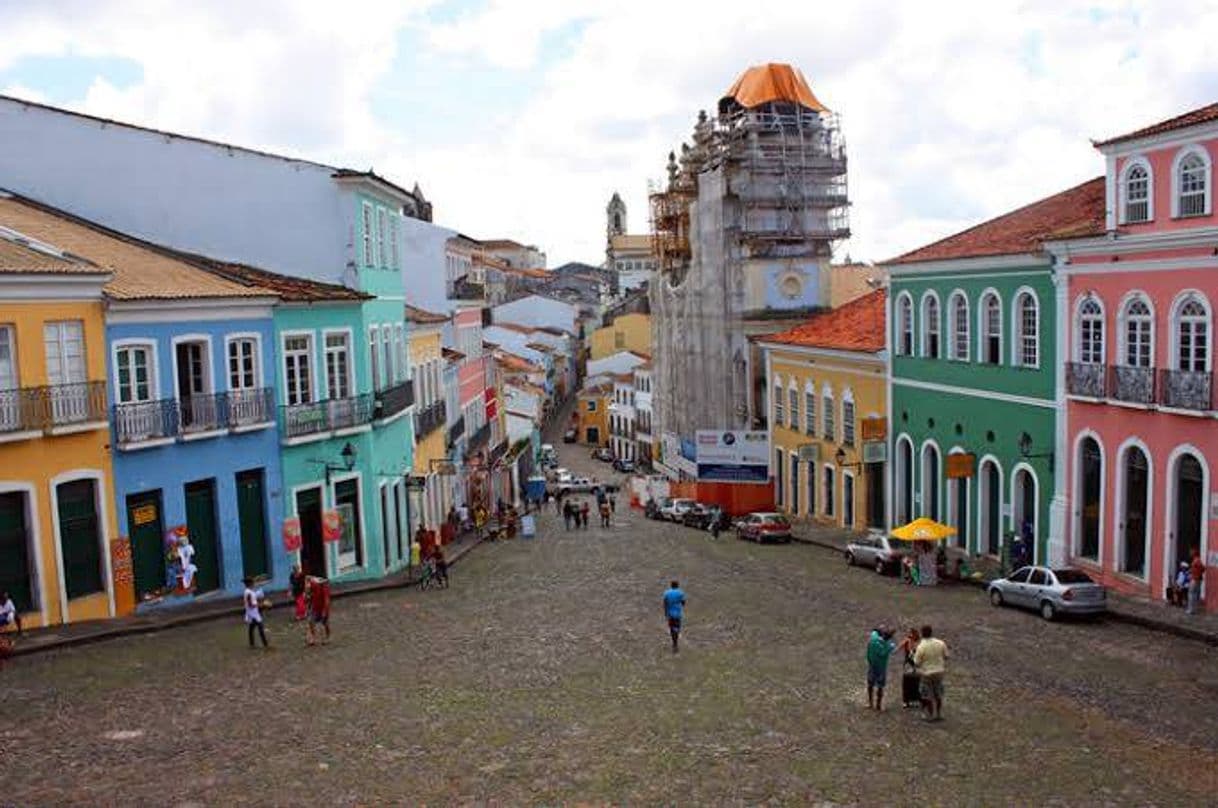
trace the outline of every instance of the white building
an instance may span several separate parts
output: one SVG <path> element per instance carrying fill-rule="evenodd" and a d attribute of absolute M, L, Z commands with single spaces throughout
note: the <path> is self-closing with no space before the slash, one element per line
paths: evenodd
<path fill-rule="evenodd" d="M 609 446 L 615 458 L 634 460 L 637 455 L 635 436 L 635 393 L 633 372 L 612 374 L 613 382 L 613 391 L 608 414 L 610 438 Z"/>
<path fill-rule="evenodd" d="M 649 361 L 647 357 L 630 351 L 622 351 L 597 360 L 592 360 L 587 363 L 587 375 L 592 376 L 610 374 L 629 373 L 639 366 Z"/>

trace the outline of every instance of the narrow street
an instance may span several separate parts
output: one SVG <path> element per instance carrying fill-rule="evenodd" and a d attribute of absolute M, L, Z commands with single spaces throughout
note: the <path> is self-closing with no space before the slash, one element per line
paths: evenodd
<path fill-rule="evenodd" d="M 1218 650 L 1111 622 L 1044 623 L 1029 613 L 992 609 L 974 589 L 913 590 L 864 570 L 848 570 L 827 550 L 800 545 L 760 547 L 646 520 L 619 507 L 615 529 L 566 532 L 551 512 L 542 516 L 538 539 L 483 545 L 455 568 L 449 591 L 396 590 L 338 601 L 331 645 L 307 650 L 284 608 L 271 614 L 272 652 L 249 651 L 238 614 L 230 620 L 15 660 L 0 674 L 5 693 L 0 725 L 0 801 L 15 804 L 366 804 L 372 802 L 749 802 L 986 805 L 1202 804 L 1218 784 Z M 880 620 L 901 627 L 930 621 L 951 648 L 945 723 L 929 726 L 891 699 L 883 715 L 865 710 L 863 649 L 867 631 Z M 658 600 L 670 577 L 680 579 L 690 598 L 682 652 L 671 654 Z M 563 463 L 583 472 L 587 448 L 559 445 Z M 899 669 L 893 664 L 889 684 L 899 693 Z"/>

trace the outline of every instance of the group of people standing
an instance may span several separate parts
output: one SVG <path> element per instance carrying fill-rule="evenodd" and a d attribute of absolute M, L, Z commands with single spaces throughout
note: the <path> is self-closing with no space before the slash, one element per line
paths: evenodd
<path fill-rule="evenodd" d="M 926 721 L 941 721 L 944 695 L 944 680 L 948 650 L 945 641 L 934 636 L 933 626 L 927 624 L 918 629 L 911 627 L 900 643 L 893 642 L 894 631 L 883 625 L 876 627 L 869 635 L 866 651 L 867 669 L 867 693 L 869 709 L 882 710 L 891 653 L 898 650 L 903 653 L 902 700 L 905 707 L 922 707 Z"/>
<path fill-rule="evenodd" d="M 591 505 L 587 499 L 576 502 L 566 498 L 561 498 L 561 504 L 555 503 L 563 518 L 565 529 L 588 529 L 591 511 Z M 601 527 L 609 529 L 612 525 L 612 518 L 616 511 L 616 500 L 614 496 L 597 493 L 597 509 L 599 514 Z"/>
<path fill-rule="evenodd" d="M 1193 548 L 1190 560 L 1180 562 L 1173 585 L 1168 588 L 1167 599 L 1173 605 L 1185 608 L 1187 613 L 1191 615 L 1196 613 L 1201 601 L 1201 593 L 1206 567 L 1198 549 Z"/>
<path fill-rule="evenodd" d="M 306 576 L 298 564 L 293 566 L 289 581 L 289 590 L 294 606 L 294 621 L 306 621 L 306 645 L 315 645 L 319 640 L 327 644 L 331 636 L 329 623 L 331 602 L 330 582 L 324 577 Z M 247 627 L 249 648 L 255 648 L 255 635 L 260 639 L 263 648 L 270 648 L 262 610 L 270 607 L 270 602 L 261 588 L 257 588 L 254 578 L 246 577 L 243 581 L 245 588 L 243 594 L 244 621 Z"/>

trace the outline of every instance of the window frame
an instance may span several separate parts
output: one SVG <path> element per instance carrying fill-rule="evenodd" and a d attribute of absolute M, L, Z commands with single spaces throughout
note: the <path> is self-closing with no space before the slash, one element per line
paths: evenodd
<path fill-rule="evenodd" d="M 1174 156 L 1171 169 L 1171 218 L 1194 218 L 1212 215 L 1212 189 L 1213 183 L 1212 162 L 1208 151 L 1201 143 L 1194 143 L 1181 147 Z M 1202 193 L 1202 210 L 1195 213 L 1181 213 L 1183 197 L 1182 180 L 1183 163 L 1190 157 L 1195 157 L 1200 161 L 1203 186 Z"/>
<path fill-rule="evenodd" d="M 1119 187 L 1118 224 L 1141 224 L 1153 222 L 1155 217 L 1154 206 L 1154 176 L 1153 169 L 1149 161 L 1145 156 L 1137 155 L 1127 159 L 1121 171 Z M 1130 174 L 1136 169 L 1140 169 L 1145 172 L 1147 216 L 1143 219 L 1130 219 L 1129 214 L 1129 188 Z"/>
<path fill-rule="evenodd" d="M 325 371 L 325 388 L 328 401 L 344 400 L 355 397 L 356 391 L 354 365 L 353 338 L 352 329 L 348 328 L 322 329 L 322 364 Z M 337 354 L 337 349 L 333 349 L 328 343 L 331 336 L 342 336 L 344 341 L 342 349 L 345 354 L 345 378 L 343 382 L 346 386 L 347 396 L 334 396 L 334 380 L 331 368 L 330 357 L 332 353 Z"/>
<path fill-rule="evenodd" d="M 119 406 L 152 402 L 160 399 L 159 384 L 157 346 L 155 340 L 147 339 L 124 339 L 113 342 L 111 351 L 114 377 L 114 403 Z M 147 374 L 148 397 L 143 399 L 134 398 L 125 402 L 121 399 L 123 387 L 120 374 L 120 354 L 130 349 L 144 350 L 148 353 Z"/>
<path fill-rule="evenodd" d="M 841 434 L 843 446 L 856 447 L 856 427 L 857 413 L 851 388 L 846 388 L 843 392 L 841 400 Z M 849 410 L 849 417 L 847 417 L 847 406 Z"/>
<path fill-rule="evenodd" d="M 1128 293 L 1122 301 L 1118 316 L 1118 358 L 1122 367 L 1153 368 L 1157 366 L 1155 353 L 1156 343 L 1155 324 L 1156 318 L 1154 304 L 1150 297 L 1139 289 Z M 1147 364 L 1136 364 L 1129 361 L 1131 344 L 1129 329 L 1135 322 L 1145 325 L 1145 340 Z M 1140 303 L 1146 307 L 1147 314 L 1131 314 L 1129 309 Z M 1143 340 L 1139 339 L 1139 345 Z"/>
<path fill-rule="evenodd" d="M 914 352 L 914 324 L 912 295 L 908 292 L 901 292 L 896 298 L 897 312 L 894 322 L 897 331 L 894 348 L 894 354 L 902 356 L 912 356 Z"/>
<path fill-rule="evenodd" d="M 978 315 L 979 324 L 978 357 L 978 363 L 987 365 L 998 366 L 1003 365 L 1003 304 L 1001 295 L 992 287 L 982 292 L 979 298 Z M 990 308 L 988 304 L 991 299 L 994 303 L 994 309 L 997 315 L 997 322 L 991 332 L 989 321 Z M 993 353 L 997 360 L 990 362 L 989 342 L 992 337 L 996 337 L 998 341 L 997 350 Z"/>
<path fill-rule="evenodd" d="M 283 375 L 284 405 L 289 406 L 299 406 L 316 402 L 319 389 L 317 382 L 315 349 L 316 341 L 313 331 L 283 331 L 280 336 L 280 363 Z M 292 400 L 299 391 L 299 384 L 293 387 L 289 375 L 289 357 L 304 356 L 308 379 L 307 395 L 302 399 Z M 287 342 L 294 339 L 304 339 L 306 344 L 304 349 L 288 349 Z M 297 382 L 300 375 L 297 369 Z"/>
<path fill-rule="evenodd" d="M 1103 300 L 1099 296 L 1092 293 L 1085 293 L 1076 300 L 1074 311 L 1074 318 L 1075 324 L 1072 351 L 1075 362 L 1079 364 L 1093 364 L 1104 365 L 1106 361 L 1106 312 Z M 1085 357 L 1089 354 L 1084 349 L 1086 345 L 1084 341 L 1086 323 L 1093 319 L 1098 325 L 1099 362 L 1089 362 Z M 1093 302 L 1098 310 L 1096 314 L 1084 313 L 1084 307 Z"/>
<path fill-rule="evenodd" d="M 371 202 L 366 200 L 361 202 L 362 252 L 363 264 L 368 267 L 376 266 L 376 257 L 374 251 L 374 240 L 375 218 L 374 206 Z"/>
<path fill-rule="evenodd" d="M 922 294 L 920 306 L 920 317 L 921 321 L 919 354 L 924 358 L 939 359 L 942 354 L 942 339 L 941 316 L 942 312 L 939 297 L 935 290 L 928 290 Z M 931 339 L 933 335 L 935 343 L 932 351 Z"/>
<path fill-rule="evenodd" d="M 787 393 L 788 399 L 788 417 L 787 424 L 790 429 L 794 431 L 798 431 L 801 424 L 799 392 L 794 378 L 790 378 L 788 385 Z"/>
<path fill-rule="evenodd" d="M 810 380 L 805 382 L 804 391 L 804 434 L 808 436 L 816 436 L 816 415 L 817 409 L 816 405 L 817 395 L 814 382 Z"/>
<path fill-rule="evenodd" d="M 1170 357 L 1170 368 L 1177 371 L 1202 372 L 1212 372 L 1213 329 L 1212 325 L 1213 313 L 1207 297 L 1200 290 L 1188 289 L 1178 294 L 1172 305 L 1170 321 L 1171 336 Z M 1189 315 L 1189 322 L 1200 322 L 1204 327 L 1205 346 L 1204 357 L 1204 368 L 1200 370 L 1181 367 L 1181 330 L 1183 323 L 1181 310 L 1191 302 L 1196 302 L 1204 310 L 1204 314 L 1200 316 Z M 1194 345 L 1190 362 L 1195 360 L 1197 351 Z"/>
<path fill-rule="evenodd" d="M 0 323 L 0 335 L 8 335 L 1 342 L 7 345 L 12 386 L 7 388 L 0 385 L 0 391 L 20 389 L 20 375 L 19 358 L 17 346 L 17 333 L 15 323 Z"/>
<path fill-rule="evenodd" d="M 968 296 L 961 289 L 955 289 L 949 297 L 948 312 L 948 333 L 949 347 L 948 356 L 949 360 L 969 362 L 971 358 L 971 314 Z M 963 331 L 960 327 L 961 321 L 958 314 L 961 310 L 963 314 Z M 963 350 L 960 350 L 960 339 L 963 335 Z"/>
<path fill-rule="evenodd" d="M 827 383 L 822 386 L 822 400 L 821 404 L 822 418 L 822 429 L 821 438 L 835 443 L 837 434 L 837 425 L 835 416 L 836 398 L 830 385 Z"/>
<path fill-rule="evenodd" d="M 1039 300 L 1035 290 L 1027 286 L 1018 288 L 1014 296 L 1011 323 L 1012 331 L 1011 360 L 1012 366 L 1033 369 L 1039 369 L 1041 354 L 1039 341 L 1041 330 L 1040 326 L 1041 322 Z M 1027 325 L 1024 318 L 1024 306 L 1029 300 L 1033 308 L 1032 331 L 1030 337 L 1025 329 Z M 1031 339 L 1035 356 L 1032 362 L 1027 361 L 1026 342 Z"/>
<path fill-rule="evenodd" d="M 225 353 L 226 389 L 230 391 L 241 391 L 261 389 L 265 386 L 263 372 L 261 351 L 262 347 L 261 334 L 254 332 L 239 332 L 225 335 Z M 252 351 L 251 356 L 253 365 L 251 386 L 233 386 L 232 353 L 233 347 L 242 343 L 252 343 Z"/>

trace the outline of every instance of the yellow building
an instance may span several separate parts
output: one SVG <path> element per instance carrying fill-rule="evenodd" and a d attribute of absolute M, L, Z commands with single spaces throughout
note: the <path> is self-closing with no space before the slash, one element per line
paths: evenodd
<path fill-rule="evenodd" d="M 0 282 L 4 285 L 0 310 L 0 589 L 10 593 L 26 628 L 114 616 L 132 610 L 130 556 L 117 534 L 109 443 L 110 438 L 106 389 L 106 348 L 102 290 L 112 273 L 87 261 L 0 229 Z M 115 578 L 124 583 L 116 597 Z"/>
<path fill-rule="evenodd" d="M 614 390 L 613 378 L 605 377 L 594 377 L 578 394 L 575 418 L 579 442 L 598 447 L 607 445 L 609 438 L 609 430 L 608 413 Z"/>
<path fill-rule="evenodd" d="M 411 514 L 411 534 L 421 522 L 428 529 L 438 529 L 450 506 L 438 464 L 447 459 L 445 395 L 443 387 L 442 326 L 449 319 L 445 316 L 407 305 L 408 343 L 415 397 L 413 475 L 426 480 L 422 490 L 412 491 Z"/>
<path fill-rule="evenodd" d="M 802 325 L 758 340 L 765 359 L 771 447 L 771 472 L 776 507 L 794 517 L 853 530 L 885 526 L 886 426 L 885 290 L 880 289 L 826 313 L 815 315 Z"/>
<path fill-rule="evenodd" d="M 619 316 L 608 325 L 592 332 L 589 339 L 590 352 L 588 359 L 597 360 L 624 351 L 631 351 L 651 355 L 651 323 L 649 314 L 632 313 Z"/>

